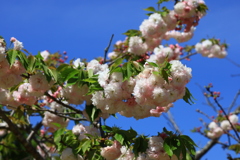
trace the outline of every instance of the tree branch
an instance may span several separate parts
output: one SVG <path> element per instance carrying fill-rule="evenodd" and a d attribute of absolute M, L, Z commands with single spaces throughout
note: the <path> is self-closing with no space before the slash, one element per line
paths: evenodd
<path fill-rule="evenodd" d="M 235 96 L 231 104 L 228 109 L 228 113 L 229 115 L 231 110 L 234 106 L 234 104 L 235 104 L 237 99 L 240 94 L 240 90 L 239 89 Z"/>
<path fill-rule="evenodd" d="M 52 96 L 47 92 L 45 92 L 45 95 L 53 100 L 59 104 L 74 111 L 80 114 L 83 114 L 82 111 L 75 108 L 64 103 L 56 98 Z"/>
<path fill-rule="evenodd" d="M 175 121 L 173 116 L 170 111 L 167 112 L 168 116 L 168 117 L 164 115 L 164 116 L 170 123 L 176 132 L 178 132 L 181 136 L 182 133 L 179 128 L 176 122 Z"/>
<path fill-rule="evenodd" d="M 42 122 L 39 122 L 30 133 L 27 138 L 27 140 L 26 138 L 27 142 L 30 142 L 31 140 L 37 132 L 42 126 Z"/>
<path fill-rule="evenodd" d="M 9 130 L 13 132 L 13 133 L 20 142 L 25 148 L 27 152 L 28 152 L 37 160 L 44 160 L 42 156 L 41 158 L 41 155 L 37 152 L 36 148 L 35 148 L 30 144 L 32 143 L 28 143 L 25 138 L 24 138 L 19 130 L 19 129 L 7 116 L 6 114 L 5 116 L 4 110 L 3 112 L 0 108 L 0 115 L 4 121 L 8 124 L 9 128 Z"/>
<path fill-rule="evenodd" d="M 104 51 L 105 51 L 104 56 L 104 60 L 103 62 L 105 65 L 106 61 L 106 57 L 111 44 L 112 40 L 114 36 L 114 34 L 112 34 L 112 35 L 109 42 L 108 46 L 106 47 Z"/>
<path fill-rule="evenodd" d="M 208 142 L 201 150 L 196 152 L 195 159 L 196 160 L 200 160 L 200 158 L 202 158 L 214 145 L 218 143 L 219 138 L 215 139 L 213 139 L 209 141 Z"/>
<path fill-rule="evenodd" d="M 217 100 L 218 99 L 214 99 L 215 102 L 218 106 L 223 112 L 226 118 L 229 122 L 238 139 L 238 143 L 240 143 L 240 138 L 236 130 L 236 129 L 231 122 L 228 117 L 228 116 L 222 107 Z"/>

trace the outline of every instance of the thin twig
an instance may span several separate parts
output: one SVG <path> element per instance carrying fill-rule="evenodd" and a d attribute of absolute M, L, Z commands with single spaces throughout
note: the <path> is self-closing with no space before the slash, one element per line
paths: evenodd
<path fill-rule="evenodd" d="M 240 91 L 239 89 L 235 96 L 231 104 L 228 109 L 228 113 L 229 115 L 232 108 L 233 108 L 239 95 L 240 95 Z"/>
<path fill-rule="evenodd" d="M 199 109 L 196 109 L 197 112 L 205 116 L 210 120 L 213 121 L 213 119 L 205 113 Z"/>
<path fill-rule="evenodd" d="M 173 126 L 177 133 L 178 132 L 181 136 L 182 133 L 179 128 L 177 124 L 174 119 L 174 118 L 169 110 L 167 113 L 169 118 L 168 119 Z"/>
<path fill-rule="evenodd" d="M 115 59 L 110 63 L 107 65 L 110 66 L 119 59 L 124 57 L 128 54 L 124 54 L 120 56 Z"/>
<path fill-rule="evenodd" d="M 183 60 L 197 54 L 197 52 L 193 52 L 195 53 L 190 53 L 184 57 L 182 57 L 178 60 Z"/>
<path fill-rule="evenodd" d="M 236 130 L 236 129 L 231 122 L 228 117 L 228 116 L 222 107 L 217 100 L 218 99 L 214 99 L 215 102 L 222 111 L 224 114 L 226 118 L 229 122 L 238 139 L 237 141 L 240 143 L 240 138 Z"/>
<path fill-rule="evenodd" d="M 56 115 L 60 117 L 67 118 L 71 120 L 80 121 L 87 121 L 87 119 L 83 118 L 76 118 L 68 116 L 65 115 L 72 114 L 78 114 L 75 112 L 65 113 L 61 112 L 57 112 L 52 110 L 44 109 L 29 109 L 31 108 L 27 109 L 28 110 L 40 111 L 49 112 Z"/>
<path fill-rule="evenodd" d="M 208 106 L 210 106 L 216 113 L 217 111 L 216 107 L 212 104 L 209 98 L 210 97 L 204 96 Z M 197 82 L 196 84 L 201 90 L 204 95 L 205 91 L 206 90 L 202 90 L 204 89 L 200 86 L 202 85 L 199 85 Z"/>
<path fill-rule="evenodd" d="M 240 64 L 239 64 L 227 57 L 224 58 L 229 61 L 233 64 L 238 67 L 240 67 Z"/>
<path fill-rule="evenodd" d="M 240 141 L 233 135 L 228 132 L 225 132 L 227 135 L 231 137 L 235 140 L 240 143 Z"/>
<path fill-rule="evenodd" d="M 103 62 L 105 65 L 106 61 L 106 57 L 109 49 L 112 42 L 112 40 L 114 36 L 114 34 L 112 34 L 112 35 L 109 42 L 108 46 L 106 47 L 104 51 L 105 51 L 104 54 L 104 62 Z"/>
<path fill-rule="evenodd" d="M 74 111 L 80 114 L 83 114 L 82 111 L 75 108 L 64 103 L 56 98 L 52 96 L 47 92 L 45 92 L 45 95 L 53 100 L 59 104 Z"/>

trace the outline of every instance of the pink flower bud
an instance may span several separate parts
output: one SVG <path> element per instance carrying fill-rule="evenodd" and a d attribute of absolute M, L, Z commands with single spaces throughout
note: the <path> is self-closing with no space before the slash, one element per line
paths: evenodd
<path fill-rule="evenodd" d="M 16 40 L 16 38 L 15 37 L 11 37 L 10 40 L 11 42 L 15 42 Z"/>

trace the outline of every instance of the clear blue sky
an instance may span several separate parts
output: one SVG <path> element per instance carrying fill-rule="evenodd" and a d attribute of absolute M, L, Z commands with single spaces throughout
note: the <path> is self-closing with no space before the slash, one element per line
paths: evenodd
<path fill-rule="evenodd" d="M 73 0 L 69 1 L 65 0 L 44 0 L 38 1 L 26 0 L 22 1 L 14 0 L 7 0 L 1 2 L 0 13 L 2 21 L 0 27 L 0 35 L 4 37 L 7 42 L 12 36 L 23 42 L 25 48 L 35 55 L 38 51 L 49 50 L 50 52 L 61 51 L 67 51 L 69 59 L 78 58 L 86 58 L 89 60 L 99 56 L 103 56 L 104 49 L 107 45 L 112 34 L 115 34 L 113 41 L 114 43 L 118 40 L 123 40 L 125 37 L 121 34 L 130 29 L 138 29 L 142 21 L 148 17 L 142 9 L 151 6 L 155 6 L 156 0 L 123 0 L 119 1 L 109 0 L 100 1 L 94 0 L 90 1 L 84 0 Z M 195 112 L 196 109 L 200 109 L 211 115 L 215 115 L 211 108 L 204 104 L 204 98 L 199 88 L 196 83 L 202 86 L 213 83 L 215 91 L 220 91 L 223 98 L 220 103 L 225 107 L 229 106 L 234 96 L 240 87 L 239 80 L 240 77 L 231 77 L 232 74 L 238 74 L 240 69 L 225 59 L 211 59 L 205 58 L 200 55 L 196 55 L 189 61 L 182 61 L 188 66 L 192 68 L 193 77 L 188 87 L 197 100 L 195 105 L 188 105 L 181 100 L 175 103 L 175 107 L 171 111 L 183 133 L 188 135 L 193 138 L 199 147 L 203 147 L 208 140 L 197 133 L 193 134 L 189 130 L 201 125 L 198 119 L 203 116 Z M 216 1 L 210 0 L 206 0 L 209 10 L 208 14 L 202 19 L 196 29 L 194 37 L 188 44 L 195 44 L 203 38 L 219 38 L 226 41 L 229 45 L 228 54 L 228 58 L 240 63 L 239 60 L 240 56 L 240 52 L 238 48 L 240 45 L 240 34 L 239 29 L 240 23 L 239 19 L 240 15 L 240 1 L 236 0 L 220 0 Z M 107 124 L 111 125 L 115 124 L 127 129 L 131 126 L 141 134 L 156 135 L 158 131 L 162 131 L 163 126 L 169 128 L 164 117 L 156 118 L 150 118 L 136 121 L 130 118 L 125 118 L 119 117 L 118 121 L 114 119 L 107 120 Z M 214 160 L 226 159 L 226 153 L 232 153 L 228 151 L 223 151 L 219 145 L 210 151 L 203 159 Z M 176 43 L 174 40 L 170 42 Z"/>

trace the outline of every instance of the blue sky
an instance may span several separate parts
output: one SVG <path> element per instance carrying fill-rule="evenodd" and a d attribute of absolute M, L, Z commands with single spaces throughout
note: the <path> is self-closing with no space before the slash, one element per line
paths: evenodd
<path fill-rule="evenodd" d="M 0 27 L 0 35 L 4 37 L 8 42 L 12 36 L 23 42 L 25 48 L 32 53 L 36 55 L 38 51 L 48 50 L 51 52 L 61 51 L 59 52 L 67 51 L 69 59 L 78 58 L 86 58 L 90 60 L 98 56 L 102 56 L 112 34 L 114 34 L 113 44 L 117 41 L 126 38 L 121 34 L 130 29 L 138 29 L 142 21 L 148 17 L 142 9 L 151 6 L 156 6 L 157 0 L 123 0 L 119 1 L 109 0 L 100 1 L 94 0 L 89 1 L 85 0 L 73 0 L 69 1 L 63 0 L 44 0 L 38 1 L 26 0 L 22 1 L 14 0 L 10 0 L 1 2 L 0 13 L 2 21 Z M 183 61 L 187 66 L 192 68 L 193 77 L 188 87 L 197 100 L 194 105 L 189 105 L 180 100 L 175 104 L 171 111 L 183 133 L 188 135 L 193 138 L 200 148 L 206 144 L 207 139 L 196 133 L 192 134 L 189 129 L 202 125 L 198 119 L 203 116 L 195 112 L 196 109 L 200 109 L 210 115 L 215 115 L 211 108 L 204 104 L 204 98 L 199 88 L 196 84 L 203 86 L 213 82 L 215 91 L 220 91 L 223 98 L 220 102 L 225 108 L 230 105 L 234 96 L 240 88 L 239 81 L 239 77 L 230 77 L 234 74 L 239 74 L 239 68 L 235 66 L 226 59 L 211 59 L 196 55 L 191 58 L 191 61 Z M 209 10 L 208 14 L 202 19 L 196 29 L 194 37 L 188 44 L 195 44 L 203 38 L 210 38 L 215 37 L 227 42 L 229 45 L 227 57 L 239 63 L 240 53 L 238 48 L 240 45 L 240 34 L 239 30 L 240 22 L 238 19 L 240 15 L 240 1 L 234 0 L 227 1 L 223 0 L 214 1 L 206 0 Z M 165 127 L 169 128 L 164 117 L 156 118 L 150 118 L 136 121 L 133 119 L 119 117 L 118 121 L 112 118 L 107 120 L 107 124 L 120 126 L 125 129 L 131 127 L 137 130 L 140 134 L 155 135 Z M 232 152 L 222 150 L 220 146 L 215 146 L 203 159 L 213 160 L 216 159 L 226 159 L 226 153 Z M 170 10 L 172 5 L 168 5 Z M 176 43 L 174 40 L 170 43 Z M 236 101 L 238 105 L 240 101 Z M 227 141 L 223 138 L 222 141 Z"/>

